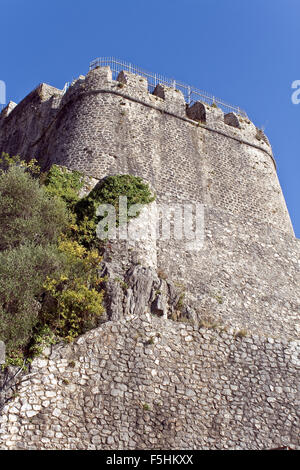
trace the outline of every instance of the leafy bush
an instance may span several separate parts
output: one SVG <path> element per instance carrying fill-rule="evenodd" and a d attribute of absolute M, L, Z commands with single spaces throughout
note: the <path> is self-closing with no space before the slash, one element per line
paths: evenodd
<path fill-rule="evenodd" d="M 8 170 L 0 173 L 0 251 L 15 248 L 25 242 L 37 245 L 44 245 L 55 242 L 60 234 L 67 226 L 69 222 L 68 215 L 63 201 L 57 198 L 49 197 L 45 191 L 39 184 L 38 180 L 34 179 L 30 174 L 26 172 L 22 166 L 9 166 Z"/>
<path fill-rule="evenodd" d="M 0 157 L 0 172 L 1 174 L 7 172 L 10 167 L 18 167 L 29 173 L 33 176 L 34 175 L 40 175 L 40 168 L 37 163 L 37 159 L 33 159 L 28 162 L 22 160 L 20 156 L 9 156 L 9 154 L 2 152 L 1 156 Z"/>
<path fill-rule="evenodd" d="M 112 204 L 118 214 L 119 204 L 119 196 L 127 196 L 128 209 L 134 204 L 146 204 L 155 200 L 148 186 L 140 178 L 129 175 L 118 175 L 108 177 L 95 187 L 87 197 L 80 199 L 79 194 L 84 182 L 82 174 L 64 169 L 54 165 L 46 175 L 40 175 L 35 161 L 28 163 L 22 162 L 19 157 L 11 157 L 4 153 L 0 159 L 0 339 L 5 342 L 10 363 L 17 364 L 22 363 L 24 355 L 40 353 L 43 347 L 62 339 L 69 341 L 88 330 L 97 326 L 104 311 L 103 302 L 103 279 L 99 278 L 97 270 L 101 259 L 99 252 L 100 242 L 96 236 L 96 227 L 100 217 L 95 216 L 99 204 Z"/>
<path fill-rule="evenodd" d="M 97 277 L 97 268 L 101 259 L 98 251 L 88 250 L 70 237 L 76 216 L 72 211 L 79 198 L 79 192 L 83 184 L 83 176 L 78 172 L 69 172 L 54 166 L 44 178 L 44 185 L 41 186 L 42 177 L 36 178 L 39 172 L 35 162 L 26 164 L 17 157 L 2 156 L 0 163 L 0 328 L 0 339 L 5 341 L 9 364 L 20 364 L 24 355 L 39 353 L 43 345 L 62 339 L 70 340 L 96 325 L 104 309 L 102 305 L 103 294 L 101 290 L 102 281 Z"/>
<path fill-rule="evenodd" d="M 16 248 L 4 251 L 0 253 L 0 339 L 5 342 L 8 355 L 14 350 L 23 349 L 25 348 L 32 334 L 34 328 L 38 321 L 38 318 L 41 307 L 40 301 L 44 290 L 43 285 L 48 275 L 60 272 L 61 266 L 61 255 L 55 246 L 37 246 L 30 244 L 24 244 Z"/>
<path fill-rule="evenodd" d="M 50 324 L 55 333 L 65 339 L 70 340 L 96 326 L 104 310 L 102 303 L 103 299 L 103 293 L 100 289 L 103 280 L 98 278 L 97 268 L 101 260 L 97 250 L 88 250 L 75 241 L 66 239 L 60 243 L 59 248 L 65 260 L 63 273 L 57 277 L 48 277 L 44 285 L 45 290 L 47 294 L 43 309 L 44 322 Z"/>
<path fill-rule="evenodd" d="M 56 196 L 60 198 L 66 203 L 68 208 L 72 209 L 79 199 L 79 193 L 84 185 L 83 175 L 77 171 L 70 171 L 63 167 L 60 167 L 54 164 L 50 169 L 46 176 L 44 183 L 46 191 L 51 195 Z"/>
<path fill-rule="evenodd" d="M 119 196 L 127 196 L 127 201 L 128 209 L 135 204 L 147 204 L 153 201 L 155 198 L 151 192 L 148 185 L 143 182 L 142 178 L 131 175 L 123 175 L 116 175 L 107 177 L 102 181 L 90 192 L 88 196 L 84 198 L 77 204 L 76 209 L 78 216 L 82 215 L 87 216 L 92 220 L 95 216 L 99 204 L 110 204 L 114 206 L 117 213 L 119 208 Z"/>
<path fill-rule="evenodd" d="M 77 224 L 76 229 L 81 241 L 85 236 L 91 240 L 96 240 L 96 227 L 101 218 L 95 215 L 100 204 L 109 204 L 115 207 L 116 213 L 116 222 L 119 226 L 119 196 L 127 196 L 127 211 L 133 204 L 148 204 L 154 201 L 155 197 L 147 184 L 143 182 L 142 178 L 131 175 L 123 175 L 116 175 L 107 177 L 93 188 L 89 195 L 79 200 L 75 207 L 75 211 L 77 218 Z M 128 219 L 138 216 L 138 212 L 135 216 L 128 216 Z"/>

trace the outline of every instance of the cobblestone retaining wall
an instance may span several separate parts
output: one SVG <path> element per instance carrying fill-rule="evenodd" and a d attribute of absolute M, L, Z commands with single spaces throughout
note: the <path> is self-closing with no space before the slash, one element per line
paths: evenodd
<path fill-rule="evenodd" d="M 50 355 L 34 361 L 29 379 L 24 378 L 14 397 L 4 409 L 1 420 L 0 448 L 15 449 L 255 449 L 264 449 L 287 445 L 300 448 L 297 414 L 299 407 L 299 358 L 296 353 L 297 343 L 256 336 L 243 337 L 243 332 L 208 329 L 195 330 L 192 326 L 148 315 L 137 318 L 128 317 L 118 322 L 108 322 L 88 333 L 71 345 L 54 347 Z"/>

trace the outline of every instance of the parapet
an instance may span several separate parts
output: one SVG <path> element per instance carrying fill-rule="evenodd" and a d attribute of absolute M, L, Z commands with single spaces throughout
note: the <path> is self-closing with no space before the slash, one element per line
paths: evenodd
<path fill-rule="evenodd" d="M 46 101 L 53 97 L 54 96 L 61 96 L 63 95 L 63 91 L 57 88 L 52 86 L 45 83 L 41 83 L 36 89 L 36 92 L 42 101 Z"/>
<path fill-rule="evenodd" d="M 46 84 L 42 83 L 17 105 L 11 102 L 1 113 L 2 123 L 15 107 L 18 113 L 34 101 L 41 103 L 49 102 L 51 109 L 57 109 L 62 105 L 66 104 L 71 97 L 76 99 L 76 94 L 93 93 L 105 91 L 121 95 L 126 99 L 137 100 L 144 104 L 162 112 L 166 112 L 187 120 L 196 125 L 201 125 L 227 134 L 234 139 L 246 142 L 267 152 L 273 158 L 269 142 L 263 131 L 259 129 L 246 117 L 235 112 L 223 113 L 223 110 L 214 103 L 209 104 L 205 101 L 186 102 L 186 98 L 180 90 L 176 88 L 176 81 L 173 86 L 166 86 L 166 82 L 153 84 L 149 75 L 147 80 L 146 76 L 124 70 L 120 71 L 116 78 L 116 72 L 111 70 L 110 66 L 97 66 L 88 72 L 87 77 L 81 76 L 72 82 L 66 92 Z"/>
<path fill-rule="evenodd" d="M 39 85 L 35 91 L 43 102 L 55 96 L 63 99 L 63 104 L 67 103 L 70 97 L 76 98 L 76 94 L 108 92 L 116 95 L 120 95 L 129 100 L 138 101 L 147 106 L 176 116 L 192 123 L 222 132 L 237 140 L 244 141 L 267 152 L 273 159 L 270 143 L 262 130 L 257 128 L 248 118 L 234 111 L 225 113 L 216 103 L 209 104 L 205 101 L 199 101 L 187 103 L 184 95 L 176 86 L 176 81 L 173 87 L 160 83 L 155 86 L 144 76 L 124 70 L 120 71 L 114 80 L 114 73 L 109 66 L 97 66 L 89 71 L 86 77 L 81 76 L 71 84 L 66 93 L 48 85 L 44 84 Z"/>
<path fill-rule="evenodd" d="M 177 89 L 158 84 L 154 90 L 153 95 L 161 98 L 164 100 L 165 106 L 167 111 L 177 113 L 181 116 L 186 116 L 186 105 L 184 97 L 181 91 L 177 90 Z"/>
<path fill-rule="evenodd" d="M 106 86 L 112 83 L 112 73 L 110 67 L 97 67 L 88 73 L 85 79 L 85 86 L 87 91 L 95 90 L 100 89 L 104 86 Z"/>
<path fill-rule="evenodd" d="M 246 117 L 233 112 L 226 113 L 213 102 L 210 106 L 207 102 L 201 101 L 197 101 L 190 104 L 186 103 L 183 93 L 178 89 L 176 89 L 176 82 L 173 88 L 159 83 L 153 89 L 153 85 L 144 76 L 127 71 L 120 71 L 115 81 L 113 75 L 109 66 L 99 67 L 90 70 L 85 79 L 85 91 L 89 92 L 93 91 L 96 92 L 104 89 L 123 96 L 127 99 L 131 99 L 140 101 L 146 105 L 188 120 L 193 121 L 198 125 L 200 124 L 227 134 L 237 140 L 249 142 L 249 144 L 262 149 L 270 154 L 271 158 L 273 158 L 270 144 L 263 131 L 259 129 Z"/>
<path fill-rule="evenodd" d="M 225 124 L 227 124 L 233 127 L 241 129 L 239 118 L 237 114 L 232 112 L 230 113 L 225 114 L 224 119 Z"/>
<path fill-rule="evenodd" d="M 147 79 L 141 76 L 124 71 L 121 71 L 118 75 L 117 80 L 120 84 L 125 85 L 129 88 L 132 89 L 136 90 L 136 92 L 140 92 L 142 94 L 148 93 L 148 84 Z"/>
<path fill-rule="evenodd" d="M 187 115 L 190 119 L 201 122 L 206 123 L 206 107 L 203 102 L 197 101 L 191 106 L 187 108 Z"/>
<path fill-rule="evenodd" d="M 55 121 L 59 116 L 59 124 L 65 115 L 64 107 L 72 103 L 72 107 L 77 102 L 77 98 L 83 98 L 90 95 L 87 102 L 77 105 L 82 107 L 78 115 L 83 115 L 83 108 L 85 115 L 90 115 L 90 122 L 86 124 L 87 128 L 94 126 L 93 109 L 97 110 L 100 102 L 106 105 L 107 116 L 113 109 L 120 110 L 120 116 L 130 116 L 137 120 L 139 113 L 143 113 L 141 106 L 145 106 L 145 111 L 151 109 L 158 111 L 161 116 L 165 113 L 170 115 L 172 119 L 178 119 L 194 127 L 199 128 L 196 132 L 204 137 L 206 129 L 210 134 L 220 134 L 242 144 L 248 145 L 250 159 L 252 159 L 252 149 L 264 151 L 275 164 L 269 142 L 263 131 L 259 129 L 245 116 L 236 112 L 225 112 L 213 102 L 210 106 L 207 102 L 201 101 L 186 103 L 187 97 L 176 86 L 176 82 L 170 82 L 174 86 L 166 86 L 167 80 L 162 83 L 157 83 L 159 76 L 154 79 L 122 69 L 116 76 L 116 71 L 108 66 L 99 66 L 89 71 L 87 75 L 74 80 L 69 87 L 61 90 L 46 84 L 42 83 L 18 104 L 10 103 L 2 112 L 0 116 L 0 122 L 2 137 L 1 147 L 6 151 L 21 153 L 26 156 L 45 152 L 44 139 L 46 135 L 50 138 L 50 132 Z M 51 150 L 50 161 L 66 146 L 66 137 L 63 145 Z M 134 102 L 139 103 L 132 114 L 132 107 Z M 77 140 L 77 135 L 71 138 L 69 131 L 67 138 L 73 140 Z M 104 100 L 100 99 L 100 94 L 108 96 Z M 110 107 L 114 100 L 117 107 Z M 124 107 L 125 101 L 128 105 L 128 111 Z M 120 96 L 123 102 L 120 108 Z M 61 163 L 66 157 L 61 156 Z M 196 95 L 190 95 L 191 100 Z M 54 135 L 51 139 L 56 139 Z"/>

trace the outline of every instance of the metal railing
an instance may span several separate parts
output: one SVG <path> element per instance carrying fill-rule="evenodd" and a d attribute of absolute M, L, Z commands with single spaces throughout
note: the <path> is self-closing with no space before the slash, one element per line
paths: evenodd
<path fill-rule="evenodd" d="M 70 83 L 72 82 L 66 82 L 62 91 L 63 93 L 64 95 L 70 86 L 72 84 Z"/>
<path fill-rule="evenodd" d="M 148 72 L 130 63 L 111 57 L 100 57 L 102 58 L 97 58 L 90 63 L 89 69 L 91 70 L 97 67 L 109 66 L 112 72 L 113 79 L 116 79 L 120 71 L 124 70 L 132 73 L 140 75 L 146 78 L 148 82 L 148 89 L 152 93 L 158 83 L 179 90 L 183 93 L 186 102 L 190 105 L 197 101 L 201 101 L 211 105 L 215 104 L 219 107 L 226 113 L 233 112 L 243 117 L 248 118 L 246 112 L 239 107 L 231 105 L 216 97 L 202 90 L 197 89 L 174 79 L 171 79 L 159 74 Z"/>

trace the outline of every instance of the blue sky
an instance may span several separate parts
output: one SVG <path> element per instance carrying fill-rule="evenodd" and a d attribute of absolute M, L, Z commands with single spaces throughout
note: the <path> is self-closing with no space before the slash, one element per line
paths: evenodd
<path fill-rule="evenodd" d="M 300 238 L 299 178 L 300 170 L 299 156 L 300 136 L 298 125 L 300 118 L 300 105 L 291 104 L 292 82 L 300 78 L 299 62 L 300 54 L 300 0 L 118 0 L 110 1 L 94 0 L 0 0 L 1 32 L 0 79 L 7 83 L 7 100 L 19 101 L 39 83 L 44 82 L 62 88 L 64 83 L 88 71 L 89 61 L 100 56 L 115 56 L 131 62 L 150 71 L 162 73 L 207 91 L 246 110 L 251 120 L 259 127 L 263 127 L 271 142 L 278 169 L 278 173 L 296 234 Z"/>

